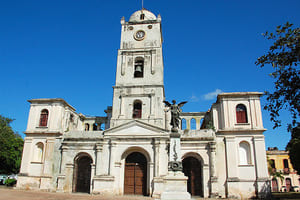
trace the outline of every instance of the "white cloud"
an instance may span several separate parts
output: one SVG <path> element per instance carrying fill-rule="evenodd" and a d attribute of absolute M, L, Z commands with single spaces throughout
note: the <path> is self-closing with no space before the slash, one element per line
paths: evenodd
<path fill-rule="evenodd" d="M 198 102 L 199 100 L 199 98 L 197 96 L 193 95 L 190 97 L 190 102 Z"/>
<path fill-rule="evenodd" d="M 203 96 L 205 100 L 211 100 L 216 98 L 218 94 L 224 92 L 222 90 L 218 89 L 217 89 L 213 92 L 211 92 L 204 95 Z"/>

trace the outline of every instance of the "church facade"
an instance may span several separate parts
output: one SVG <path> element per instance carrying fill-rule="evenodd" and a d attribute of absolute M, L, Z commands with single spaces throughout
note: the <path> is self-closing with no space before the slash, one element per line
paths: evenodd
<path fill-rule="evenodd" d="M 164 104 L 165 97 L 164 92 L 161 17 L 143 9 L 133 13 L 128 22 L 121 18 L 121 42 L 118 55 L 115 86 L 113 88 L 113 103 L 105 111 L 107 115 L 103 117 L 89 117 L 82 114 L 78 114 L 74 108 L 64 100 L 59 98 L 49 99 L 32 99 L 30 109 L 21 166 L 17 188 L 62 192 L 84 192 L 98 194 L 104 193 L 121 195 L 125 194 L 148 195 L 158 199 L 165 189 L 165 177 L 168 172 L 168 166 L 170 146 L 170 122 L 171 116 L 168 108 Z M 221 93 L 208 112 L 181 112 L 180 136 L 181 152 L 179 158 L 182 162 L 184 174 L 187 178 L 187 190 L 191 195 L 206 197 L 223 197 L 245 198 L 263 195 L 269 191 L 264 134 L 260 101 L 261 93 L 255 92 Z M 191 121 L 195 121 L 196 127 L 191 129 Z"/>

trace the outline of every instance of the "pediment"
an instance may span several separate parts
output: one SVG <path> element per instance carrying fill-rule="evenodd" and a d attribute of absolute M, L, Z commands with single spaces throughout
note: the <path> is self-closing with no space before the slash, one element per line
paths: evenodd
<path fill-rule="evenodd" d="M 134 120 L 127 123 L 119 125 L 119 126 L 108 129 L 105 132 L 104 130 L 104 135 L 109 136 L 118 136 L 116 135 L 123 136 L 157 136 L 168 135 L 168 132 L 161 128 L 136 120 Z"/>

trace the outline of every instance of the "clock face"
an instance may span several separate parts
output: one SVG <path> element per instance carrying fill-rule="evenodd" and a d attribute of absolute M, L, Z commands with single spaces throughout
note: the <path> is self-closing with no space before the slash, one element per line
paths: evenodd
<path fill-rule="evenodd" d="M 135 39 L 138 40 L 143 40 L 145 36 L 145 32 L 141 30 L 140 30 L 136 32 L 134 36 Z"/>

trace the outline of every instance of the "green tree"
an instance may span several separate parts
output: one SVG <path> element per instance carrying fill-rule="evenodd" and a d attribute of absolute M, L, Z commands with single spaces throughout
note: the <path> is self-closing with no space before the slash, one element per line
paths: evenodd
<path fill-rule="evenodd" d="M 288 110 L 291 115 L 291 120 L 287 125 L 287 130 L 292 133 L 292 137 L 286 149 L 289 150 L 290 159 L 295 169 L 300 173 L 300 154 L 296 155 L 296 151 L 300 150 L 300 143 L 299 145 L 300 135 L 299 130 L 300 124 L 299 120 L 300 116 L 300 72 L 299 68 L 300 56 L 300 28 L 294 28 L 293 25 L 288 22 L 282 26 L 278 26 L 275 33 L 267 33 L 263 34 L 265 38 L 272 41 L 273 43 L 266 54 L 258 58 L 255 64 L 258 66 L 263 67 L 266 65 L 272 65 L 273 71 L 270 75 L 274 78 L 275 82 L 274 81 L 275 90 L 272 92 L 268 91 L 264 92 L 267 97 L 267 102 L 264 109 L 270 112 L 270 119 L 274 124 L 274 129 L 282 125 L 280 118 L 280 111 L 284 110 Z"/>
<path fill-rule="evenodd" d="M 292 28 L 293 24 L 287 23 L 282 26 L 278 26 L 275 33 L 267 33 L 263 34 L 268 40 L 272 40 L 274 42 L 267 53 L 263 56 L 259 57 L 255 63 L 258 66 L 263 67 L 267 64 L 271 64 L 274 71 L 270 74 L 275 80 L 275 91 L 271 92 L 267 91 L 266 94 L 268 103 L 263 107 L 270 112 L 270 118 L 274 123 L 274 128 L 281 126 L 280 114 L 279 111 L 283 109 L 287 109 L 291 114 L 292 118 L 292 122 L 288 124 L 288 130 L 291 131 L 293 127 L 299 125 L 300 107 L 300 73 L 299 69 L 300 51 L 300 28 Z"/>
<path fill-rule="evenodd" d="M 291 132 L 292 134 L 291 140 L 289 142 L 286 148 L 289 152 L 290 159 L 294 169 L 296 169 L 299 175 L 300 175 L 300 158 L 299 154 L 300 150 L 300 126 L 293 128 Z"/>
<path fill-rule="evenodd" d="M 23 144 L 23 139 L 18 134 L 13 131 L 10 125 L 10 123 L 14 120 L 1 116 L 0 114 L 0 173 L 10 174 L 11 173 L 18 173 L 20 167 L 22 154 Z"/>

